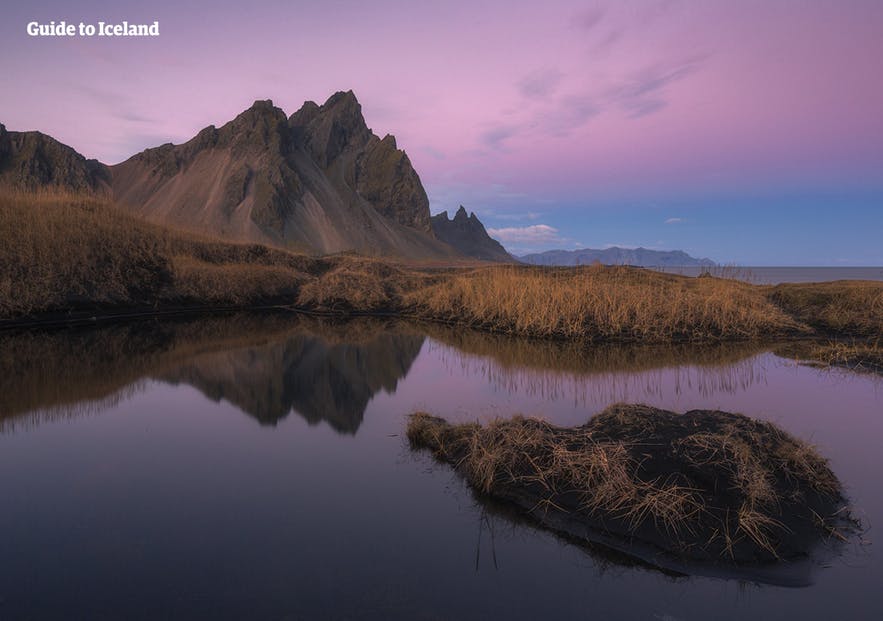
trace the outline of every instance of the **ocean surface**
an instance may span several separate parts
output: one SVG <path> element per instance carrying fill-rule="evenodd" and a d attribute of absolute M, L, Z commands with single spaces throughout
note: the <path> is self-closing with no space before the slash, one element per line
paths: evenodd
<path fill-rule="evenodd" d="M 754 284 L 777 284 L 789 282 L 797 283 L 814 282 L 823 282 L 839 280 L 868 280 L 883 281 L 883 267 L 726 267 L 668 267 L 652 268 L 662 272 L 696 276 L 706 272 L 713 275 L 747 281 Z"/>
<path fill-rule="evenodd" d="M 0 620 L 290 619 L 642 619 L 666 621 L 752 619 L 883 619 L 883 554 L 873 530 L 883 523 L 883 382 L 879 376 L 802 366 L 775 343 L 744 343 L 707 346 L 585 346 L 529 341 L 396 321 L 331 322 L 287 316 L 236 316 L 188 321 L 149 321 L 101 328 L 0 334 Z M 717 408 L 771 421 L 818 447 L 846 488 L 856 513 L 871 530 L 811 562 L 803 589 L 661 571 L 597 549 L 587 549 L 511 517 L 475 497 L 451 469 L 409 448 L 403 434 L 409 414 L 420 409 L 457 421 L 481 421 L 523 413 L 568 426 L 581 424 L 614 402 L 644 403 L 681 412 L 695 408 Z"/>

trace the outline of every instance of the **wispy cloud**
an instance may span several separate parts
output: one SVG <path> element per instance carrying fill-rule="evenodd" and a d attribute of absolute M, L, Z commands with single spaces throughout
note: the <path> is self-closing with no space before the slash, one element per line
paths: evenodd
<path fill-rule="evenodd" d="M 611 101 L 625 112 L 631 118 L 640 118 L 658 111 L 666 107 L 668 102 L 665 96 L 666 89 L 669 85 L 682 80 L 697 72 L 709 55 L 699 55 L 668 65 L 657 65 L 644 69 L 613 90 L 610 95 Z"/>
<path fill-rule="evenodd" d="M 594 46 L 591 50 L 596 54 L 601 54 L 608 51 L 616 42 L 620 40 L 623 34 L 623 29 L 617 28 L 608 31 Z"/>
<path fill-rule="evenodd" d="M 432 157 L 437 160 L 443 160 L 447 158 L 444 152 L 429 145 L 425 145 L 422 149 L 423 151 Z"/>
<path fill-rule="evenodd" d="M 590 31 L 600 24 L 606 13 L 606 8 L 595 6 L 579 12 L 573 17 L 572 22 L 575 27 L 583 30 Z"/>
<path fill-rule="evenodd" d="M 684 222 L 684 219 L 679 217 L 672 217 L 665 220 L 664 223 L 668 225 L 672 224 L 676 224 Z"/>
<path fill-rule="evenodd" d="M 491 209 L 485 210 L 486 215 L 497 220 L 512 221 L 533 221 L 541 218 L 543 214 L 538 212 L 516 213 L 498 213 Z"/>
<path fill-rule="evenodd" d="M 497 125 L 485 131 L 481 135 L 481 139 L 482 143 L 494 150 L 503 150 L 505 146 L 505 141 L 518 134 L 518 127 L 511 125 Z"/>
<path fill-rule="evenodd" d="M 564 240 L 559 235 L 559 231 L 554 227 L 543 224 L 538 224 L 521 227 L 487 228 L 488 234 L 502 243 L 519 244 L 535 244 L 552 243 Z"/>
<path fill-rule="evenodd" d="M 551 112 L 545 120 L 543 127 L 547 133 L 558 136 L 566 136 L 573 130 L 579 128 L 601 112 L 601 108 L 592 97 L 583 95 L 571 95 L 561 99 L 556 109 Z"/>
<path fill-rule="evenodd" d="M 549 68 L 536 71 L 529 74 L 520 80 L 516 86 L 521 95 L 529 99 L 545 99 L 555 92 L 565 75 L 557 69 L 553 68 Z"/>
<path fill-rule="evenodd" d="M 76 84 L 71 87 L 80 92 L 96 103 L 106 108 L 109 115 L 123 121 L 134 123 L 156 124 L 156 120 L 141 113 L 139 103 L 126 94 L 116 92 L 83 84 Z"/>

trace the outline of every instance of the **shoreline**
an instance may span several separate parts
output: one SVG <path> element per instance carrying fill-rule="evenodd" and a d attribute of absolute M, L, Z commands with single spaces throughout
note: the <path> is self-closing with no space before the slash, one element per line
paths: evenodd
<path fill-rule="evenodd" d="M 299 307 L 280 301 L 276 303 L 252 305 L 185 305 L 160 307 L 122 306 L 88 310 L 50 311 L 13 319 L 0 319 L 0 335 L 20 330 L 95 327 L 123 324 L 134 321 L 191 318 L 195 319 L 234 314 L 280 314 L 346 320 L 361 318 L 394 319 L 467 329 L 486 334 L 541 341 L 560 342 L 579 342 L 598 345 L 615 344 L 677 345 L 777 341 L 800 343 L 825 339 L 835 342 L 847 341 L 873 342 L 873 337 L 850 332 L 785 330 L 763 335 L 714 337 L 706 335 L 694 338 L 671 338 L 667 339 L 626 337 L 573 336 L 550 334 L 544 335 L 509 330 L 473 323 L 466 320 L 454 320 L 392 310 L 329 310 Z"/>

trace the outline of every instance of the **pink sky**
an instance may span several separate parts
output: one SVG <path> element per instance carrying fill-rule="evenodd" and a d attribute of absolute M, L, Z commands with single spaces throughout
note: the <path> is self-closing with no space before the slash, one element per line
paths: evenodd
<path fill-rule="evenodd" d="M 39 129 L 100 160 L 113 164 L 146 147 L 186 140 L 206 125 L 227 122 L 256 99 L 271 98 L 290 115 L 308 98 L 320 102 L 335 90 L 354 89 L 369 125 L 379 134 L 394 133 L 428 187 L 435 211 L 468 201 L 479 213 L 508 201 L 520 209 L 579 200 L 651 200 L 661 196 L 691 199 L 711 194 L 758 193 L 808 187 L 880 192 L 883 187 L 883 83 L 878 65 L 883 55 L 883 2 L 708 1 L 561 2 L 352 2 L 146 3 L 98 2 L 47 2 L 5 9 L 0 34 L 0 121 L 12 130 Z M 31 19 L 160 21 L 161 37 L 147 40 L 29 39 L 24 28 Z"/>

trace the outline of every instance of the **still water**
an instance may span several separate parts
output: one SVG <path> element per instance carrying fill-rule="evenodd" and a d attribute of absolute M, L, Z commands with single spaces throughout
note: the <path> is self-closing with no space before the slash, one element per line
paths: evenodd
<path fill-rule="evenodd" d="M 873 527 L 883 523 L 880 475 L 883 471 L 883 382 L 879 377 L 811 368 L 778 356 L 776 343 L 693 347 L 584 347 L 516 340 L 418 324 L 372 321 L 336 323 L 292 317 L 252 316 L 115 326 L 98 329 L 0 335 L 0 619 L 660 619 L 883 619 L 883 566 Z M 482 505 L 450 470 L 408 450 L 403 434 L 407 414 L 419 408 L 455 420 L 482 420 L 519 413 L 541 416 L 561 425 L 579 424 L 616 401 L 641 402 L 670 409 L 719 408 L 767 419 L 818 446 L 846 487 L 858 514 L 871 529 L 813 572 L 813 585 L 796 589 L 717 579 L 667 575 L 597 551 L 585 550 Z"/>

